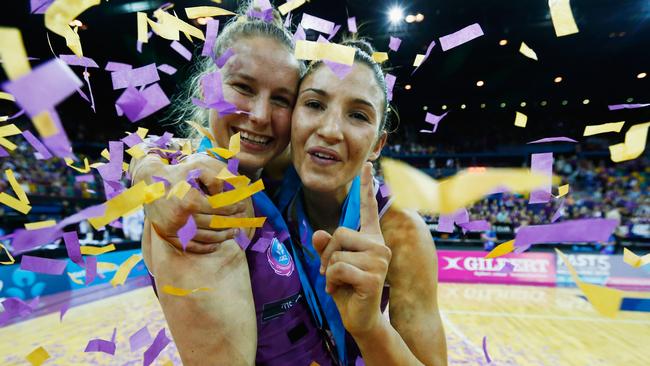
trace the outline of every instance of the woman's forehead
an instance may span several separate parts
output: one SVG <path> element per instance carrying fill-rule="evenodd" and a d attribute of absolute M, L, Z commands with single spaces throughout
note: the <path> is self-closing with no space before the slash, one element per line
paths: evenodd
<path fill-rule="evenodd" d="M 321 64 L 306 77 L 301 85 L 301 90 L 312 88 L 321 90 L 329 94 L 335 94 L 341 96 L 366 99 L 371 99 L 379 107 L 383 99 L 383 93 L 376 80 L 373 72 L 370 67 L 362 63 L 355 62 L 351 72 L 346 75 L 344 79 L 340 80 L 326 64 Z"/>
<path fill-rule="evenodd" d="M 228 73 L 238 72 L 247 74 L 256 78 L 260 78 L 270 74 L 277 74 L 286 78 L 288 82 L 294 82 L 299 75 L 299 64 L 292 52 L 279 42 L 273 39 L 265 37 L 254 37 L 252 38 L 245 38 L 235 41 L 231 47 L 234 53 L 226 65 L 225 70 Z"/>

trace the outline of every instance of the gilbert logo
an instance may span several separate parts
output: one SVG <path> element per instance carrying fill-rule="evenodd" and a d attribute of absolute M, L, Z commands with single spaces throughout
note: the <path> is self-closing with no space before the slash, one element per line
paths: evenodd
<path fill-rule="evenodd" d="M 447 264 L 445 268 L 442 269 L 444 270 L 451 269 L 464 270 L 464 268 L 461 268 L 458 262 L 463 258 L 461 257 L 457 257 L 453 258 L 449 257 L 443 257 L 447 262 Z"/>

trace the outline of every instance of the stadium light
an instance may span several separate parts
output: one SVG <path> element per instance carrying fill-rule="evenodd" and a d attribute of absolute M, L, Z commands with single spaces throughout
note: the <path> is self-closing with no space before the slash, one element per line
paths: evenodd
<path fill-rule="evenodd" d="M 442 105 L 441 109 L 444 110 L 448 109 L 447 108 L 447 105 Z"/>
<path fill-rule="evenodd" d="M 590 102 L 590 100 L 588 99 L 584 99 L 582 103 L 585 105 L 589 104 Z"/>
<path fill-rule="evenodd" d="M 461 109 L 466 109 L 466 104 L 462 104 L 461 107 Z"/>
<path fill-rule="evenodd" d="M 559 83 L 564 79 L 560 76 L 557 76 L 554 80 L 555 83 Z"/>
<path fill-rule="evenodd" d="M 422 22 L 424 19 L 424 15 L 420 13 L 418 13 L 415 17 L 415 21 L 418 22 Z"/>
<path fill-rule="evenodd" d="M 405 19 L 406 22 L 409 23 L 413 23 L 415 20 L 415 16 L 411 15 L 407 15 Z"/>
<path fill-rule="evenodd" d="M 484 81 L 480 80 L 479 81 L 478 80 L 476 84 L 478 87 L 482 87 L 484 85 Z"/>
<path fill-rule="evenodd" d="M 503 46 L 507 45 L 508 41 L 509 40 L 503 39 L 499 41 L 499 45 L 502 46 Z"/>
<path fill-rule="evenodd" d="M 632 103 L 634 100 L 634 98 L 630 97 L 631 98 L 627 98 L 626 101 L 628 103 Z"/>
<path fill-rule="evenodd" d="M 408 85 L 404 85 L 406 86 L 404 87 L 406 90 L 410 90 L 411 89 L 411 85 L 410 84 L 406 84 Z"/>
<path fill-rule="evenodd" d="M 521 108 L 522 107 L 524 107 L 528 104 L 524 101 L 520 103 Z"/>
<path fill-rule="evenodd" d="M 389 20 L 391 23 L 396 24 L 398 23 L 404 19 L 403 10 L 402 8 L 395 6 L 390 9 L 388 14 Z"/>
<path fill-rule="evenodd" d="M 647 73 L 646 72 L 642 72 L 638 74 L 637 77 L 638 79 L 642 79 L 646 77 L 647 75 Z"/>

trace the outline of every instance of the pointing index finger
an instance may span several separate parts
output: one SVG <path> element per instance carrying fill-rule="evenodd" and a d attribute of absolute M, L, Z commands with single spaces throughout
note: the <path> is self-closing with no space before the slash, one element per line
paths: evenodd
<path fill-rule="evenodd" d="M 362 168 L 360 192 L 360 231 L 363 233 L 376 234 L 380 234 L 381 232 L 378 213 L 378 206 L 374 192 L 373 178 L 372 173 L 372 163 L 366 162 Z"/>

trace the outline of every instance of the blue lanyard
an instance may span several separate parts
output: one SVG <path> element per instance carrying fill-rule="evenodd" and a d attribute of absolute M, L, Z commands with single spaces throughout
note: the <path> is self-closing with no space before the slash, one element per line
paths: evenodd
<path fill-rule="evenodd" d="M 345 329 L 333 298 L 325 292 L 326 278 L 319 273 L 320 263 L 320 258 L 313 247 L 312 240 L 313 230 L 306 218 L 301 197 L 298 191 L 293 190 L 295 214 L 298 222 L 292 222 L 293 226 L 297 227 L 302 243 L 302 248 L 298 248 L 294 245 L 294 258 L 303 288 L 310 288 L 315 293 L 335 342 L 340 363 L 346 366 L 347 362 Z M 338 225 L 355 230 L 359 228 L 360 212 L 360 179 L 357 175 L 353 181 L 351 188 L 342 208 L 342 214 Z M 284 184 L 278 198 L 279 203 L 288 205 L 286 192 L 296 185 Z M 285 177 L 298 179 L 294 169 L 290 168 Z M 298 250 L 303 250 L 309 255 L 297 256 Z M 302 260 L 298 257 L 303 257 L 305 263 L 298 265 Z M 313 312 L 318 313 L 315 309 Z"/>

